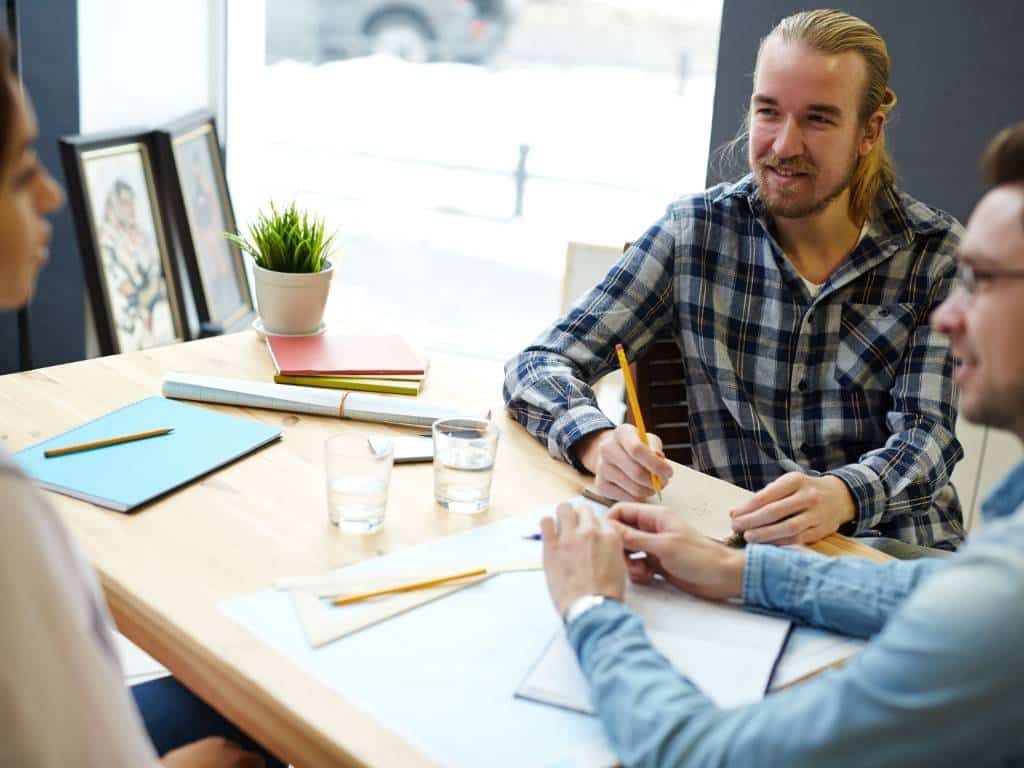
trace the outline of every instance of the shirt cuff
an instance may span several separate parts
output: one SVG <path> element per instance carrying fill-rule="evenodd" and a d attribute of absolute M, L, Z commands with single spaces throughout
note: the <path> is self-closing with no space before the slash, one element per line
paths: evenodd
<path fill-rule="evenodd" d="M 849 464 L 824 473 L 827 475 L 836 476 L 844 482 L 852 494 L 855 504 L 855 519 L 840 527 L 839 532 L 849 536 L 859 535 L 878 526 L 882 522 L 887 506 L 887 498 L 885 489 L 879 475 L 872 469 L 862 464 Z"/>
<path fill-rule="evenodd" d="M 614 429 L 615 425 L 600 409 L 587 405 L 581 405 L 566 412 L 552 424 L 548 434 L 548 450 L 553 457 L 562 459 L 582 472 L 590 473 L 576 457 L 573 448 L 577 442 L 590 433 L 606 429 Z"/>
<path fill-rule="evenodd" d="M 822 559 L 822 555 L 772 545 L 750 544 L 745 548 L 746 558 L 741 599 L 744 604 L 772 610 L 786 612 L 798 603 L 807 577 L 807 571 L 813 562 Z"/>

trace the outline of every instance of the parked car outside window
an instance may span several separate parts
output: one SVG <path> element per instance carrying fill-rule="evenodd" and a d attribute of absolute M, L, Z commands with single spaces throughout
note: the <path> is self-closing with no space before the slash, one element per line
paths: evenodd
<path fill-rule="evenodd" d="M 267 0 L 267 62 L 271 64 L 287 58 L 319 64 L 326 61 L 376 53 L 392 54 L 413 63 L 433 61 L 460 61 L 482 63 L 488 60 L 503 41 L 521 0 Z"/>

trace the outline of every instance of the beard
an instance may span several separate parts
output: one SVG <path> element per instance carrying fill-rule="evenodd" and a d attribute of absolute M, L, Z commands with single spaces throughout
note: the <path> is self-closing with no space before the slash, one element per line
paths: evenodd
<path fill-rule="evenodd" d="M 750 165 L 755 177 L 760 198 L 771 215 L 784 218 L 802 218 L 815 215 L 823 211 L 849 187 L 858 166 L 859 156 L 855 147 L 840 181 L 822 194 L 807 199 L 785 192 L 772 192 L 767 179 L 768 169 L 805 173 L 810 177 L 813 184 L 819 174 L 818 169 L 811 163 L 802 159 L 792 160 L 782 160 L 773 153 L 768 154 L 764 159 L 756 161 L 751 157 Z"/>
<path fill-rule="evenodd" d="M 999 430 L 1007 430 L 1019 436 L 1024 434 L 1024 389 L 1019 387 L 1015 390 L 999 392 L 990 386 L 981 386 L 973 398 L 961 392 L 959 413 L 971 423 Z"/>

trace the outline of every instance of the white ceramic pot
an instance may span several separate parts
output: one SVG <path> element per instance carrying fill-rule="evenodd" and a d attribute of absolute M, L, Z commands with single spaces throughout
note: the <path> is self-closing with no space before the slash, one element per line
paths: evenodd
<path fill-rule="evenodd" d="M 287 273 L 268 270 L 254 264 L 254 278 L 257 307 L 264 328 L 270 333 L 291 334 L 310 333 L 318 329 L 321 324 L 333 274 L 333 264 L 328 261 L 323 270 L 317 273 Z"/>

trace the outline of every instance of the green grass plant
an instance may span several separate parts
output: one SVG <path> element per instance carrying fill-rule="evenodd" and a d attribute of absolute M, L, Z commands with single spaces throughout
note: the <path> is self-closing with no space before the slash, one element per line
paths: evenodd
<path fill-rule="evenodd" d="M 322 271 L 326 265 L 334 235 L 326 236 L 323 220 L 298 209 L 293 201 L 281 211 L 271 201 L 268 213 L 260 211 L 255 222 L 249 225 L 247 240 L 234 233 L 225 232 L 224 236 L 251 256 L 257 265 L 271 271 L 291 273 L 314 273 Z"/>

